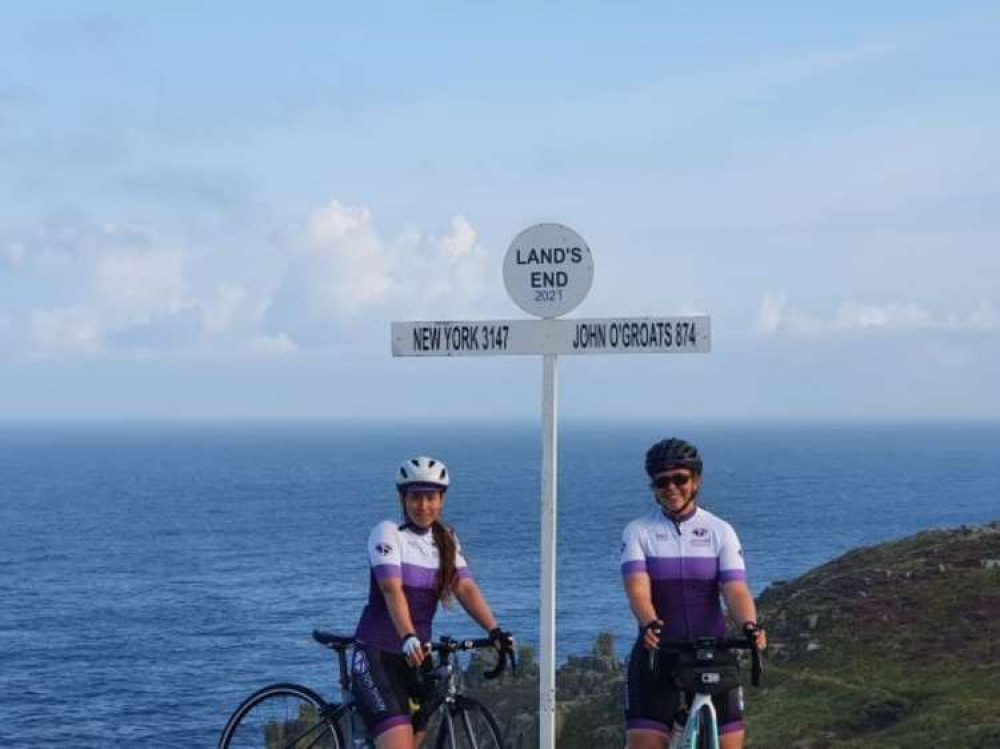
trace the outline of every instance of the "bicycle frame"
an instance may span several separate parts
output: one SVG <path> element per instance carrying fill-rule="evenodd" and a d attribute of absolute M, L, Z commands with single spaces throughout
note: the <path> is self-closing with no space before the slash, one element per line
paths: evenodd
<path fill-rule="evenodd" d="M 492 644 L 488 639 L 478 640 L 457 640 L 443 636 L 438 643 L 432 644 L 431 650 L 438 653 L 438 662 L 429 673 L 438 680 L 432 691 L 431 701 L 441 700 L 432 708 L 432 713 L 443 709 L 442 719 L 455 746 L 455 727 L 452 712 L 459 698 L 458 679 L 455 662 L 456 652 L 480 647 L 488 647 Z M 339 723 L 346 749 L 354 749 L 362 744 L 369 747 L 373 745 L 366 729 L 356 724 L 357 711 L 354 707 L 355 700 L 351 687 L 352 676 L 347 661 L 346 647 L 336 648 L 341 702 L 326 717 L 332 722 Z M 507 661 L 504 655 L 494 672 L 486 674 L 487 678 L 494 678 L 503 670 Z M 324 633 L 314 632 L 314 638 L 322 643 Z M 516 660 L 510 655 L 511 668 L 516 670 Z M 471 736 L 471 727 L 467 725 L 466 729 Z M 463 713 L 463 719 L 468 721 L 468 716 Z"/>
<path fill-rule="evenodd" d="M 710 749 L 720 749 L 720 743 L 718 729 L 718 721 L 716 711 L 710 696 L 702 693 L 696 693 L 689 710 L 689 716 L 686 722 L 682 736 L 676 748 L 671 744 L 671 749 L 697 749 L 698 735 L 703 720 L 708 716 L 708 734 L 710 738 Z"/>

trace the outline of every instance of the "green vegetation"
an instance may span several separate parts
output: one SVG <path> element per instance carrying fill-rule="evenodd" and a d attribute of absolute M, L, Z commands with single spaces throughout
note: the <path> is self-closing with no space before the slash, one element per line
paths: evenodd
<path fill-rule="evenodd" d="M 748 689 L 749 749 L 997 749 L 1000 745 L 1000 522 L 984 527 L 928 532 L 900 541 L 853 551 L 791 582 L 772 586 L 759 597 L 761 620 L 767 624 L 771 641 L 762 690 Z M 624 739 L 621 711 L 623 667 L 614 657 L 609 635 L 602 636 L 591 656 L 572 657 L 557 675 L 559 702 L 558 725 L 560 749 L 620 749 Z M 529 662 L 521 680 L 495 685 L 477 679 L 480 663 L 468 674 L 474 690 L 497 712 L 511 749 L 531 749 L 537 745 L 537 666 Z"/>
<path fill-rule="evenodd" d="M 1000 523 L 984 527 L 925 533 L 897 542 L 854 551 L 788 584 L 768 588 L 759 601 L 763 621 L 769 622 L 774 646 L 763 691 L 749 703 L 752 749 L 884 749 L 924 747 L 1000 747 L 1000 569 L 991 564 L 1000 558 Z"/>

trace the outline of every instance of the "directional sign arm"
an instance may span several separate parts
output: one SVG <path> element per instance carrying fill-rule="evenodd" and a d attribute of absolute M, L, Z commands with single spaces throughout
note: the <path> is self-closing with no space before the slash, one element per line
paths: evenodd
<path fill-rule="evenodd" d="M 433 321 L 392 322 L 391 332 L 393 356 L 425 357 L 435 356 L 544 355 L 548 354 L 565 355 L 640 353 L 709 353 L 711 346 L 711 329 L 709 316 L 690 316 L 686 317 L 521 320 Z"/>

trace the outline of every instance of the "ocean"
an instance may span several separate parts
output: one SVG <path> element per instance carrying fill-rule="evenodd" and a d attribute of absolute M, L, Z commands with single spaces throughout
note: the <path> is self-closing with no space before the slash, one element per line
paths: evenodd
<path fill-rule="evenodd" d="M 502 624 L 528 644 L 538 639 L 539 495 L 540 436 L 537 424 L 421 425 L 278 424 L 150 425 L 0 426 L 0 747 L 214 747 L 225 720 L 242 698 L 266 683 L 285 679 L 310 684 L 328 698 L 336 697 L 334 661 L 309 638 L 313 627 L 351 633 L 367 594 L 366 537 L 377 521 L 400 516 L 392 478 L 401 459 L 427 453 L 447 461 L 453 477 L 444 516 L 457 529 L 474 573 Z M 744 545 L 751 584 L 757 593 L 775 580 L 789 579 L 846 551 L 931 528 L 980 523 L 1000 517 L 1000 424 L 741 425 L 675 426 L 563 423 L 560 434 L 558 613 L 559 658 L 590 651 L 598 632 L 611 631 L 623 653 L 634 631 L 617 568 L 622 527 L 653 505 L 641 464 L 645 448 L 663 436 L 684 436 L 699 445 L 707 461 L 702 504 L 734 525 Z M 468 635 L 477 629 L 459 609 L 439 615 L 435 632 Z"/>

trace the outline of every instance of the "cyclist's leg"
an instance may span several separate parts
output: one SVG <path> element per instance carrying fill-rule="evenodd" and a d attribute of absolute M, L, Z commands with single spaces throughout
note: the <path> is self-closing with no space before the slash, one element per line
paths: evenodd
<path fill-rule="evenodd" d="M 369 733 L 378 749 L 414 749 L 414 735 L 407 696 L 402 683 L 407 668 L 405 658 L 400 654 L 383 652 L 375 648 L 358 645 L 352 659 L 352 682 L 351 687 L 355 702 Z"/>
<path fill-rule="evenodd" d="M 732 731 L 720 735 L 720 749 L 742 749 L 745 745 L 745 730 L 741 730 Z"/>
<path fill-rule="evenodd" d="M 627 749 L 667 749 L 669 746 L 669 734 L 664 734 L 657 730 L 652 730 L 636 729 L 630 728 L 627 732 Z"/>
<path fill-rule="evenodd" d="M 713 697 L 712 701 L 717 713 L 719 728 L 721 749 L 743 749 L 745 743 L 746 727 L 744 715 L 744 704 L 742 687 L 737 687 L 728 692 Z"/>
<path fill-rule="evenodd" d="M 375 738 L 375 743 L 376 749 L 415 749 L 415 739 L 412 727 L 408 724 L 400 724 L 389 728 L 378 734 Z"/>
<path fill-rule="evenodd" d="M 672 721 L 681 703 L 682 695 L 672 683 L 671 673 L 674 659 L 661 654 L 659 668 L 655 674 L 648 666 L 648 652 L 639 639 L 630 654 L 625 690 L 625 708 L 627 749 L 664 749 L 668 747 Z"/>

